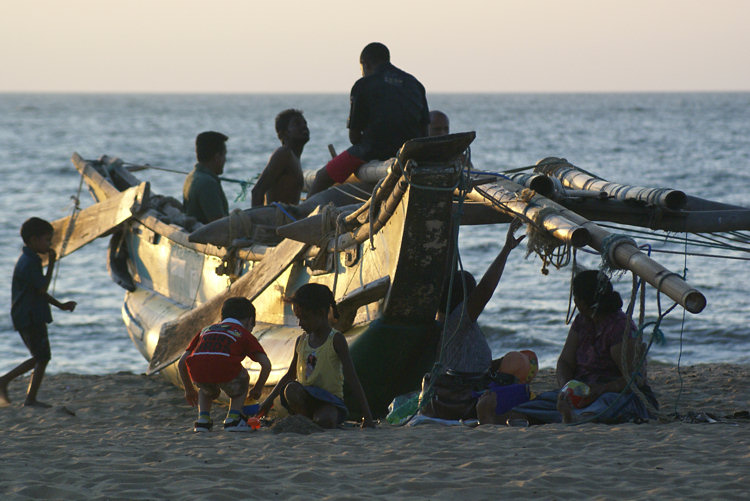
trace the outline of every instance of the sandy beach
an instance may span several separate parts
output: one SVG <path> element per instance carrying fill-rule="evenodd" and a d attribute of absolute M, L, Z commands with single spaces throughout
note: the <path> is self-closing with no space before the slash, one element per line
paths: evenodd
<path fill-rule="evenodd" d="M 681 418 L 639 425 L 551 425 L 522 428 L 499 426 L 466 427 L 428 424 L 411 427 L 393 427 L 383 423 L 374 431 L 349 428 L 313 434 L 275 433 L 268 427 L 252 433 L 191 433 L 196 412 L 183 401 L 182 392 L 159 378 L 127 373 L 103 376 L 60 374 L 46 377 L 39 398 L 53 405 L 50 409 L 21 408 L 27 379 L 10 385 L 11 407 L 0 408 L 1 445 L 0 494 L 1 499 L 468 499 L 746 499 L 750 486 L 750 366 L 715 364 L 682 368 L 682 393 L 676 367 L 651 365 L 650 377 L 666 415 L 678 413 Z M 553 386 L 552 372 L 544 369 L 531 386 L 537 392 Z M 213 411 L 214 420 L 220 423 L 226 409 L 218 405 Z"/>

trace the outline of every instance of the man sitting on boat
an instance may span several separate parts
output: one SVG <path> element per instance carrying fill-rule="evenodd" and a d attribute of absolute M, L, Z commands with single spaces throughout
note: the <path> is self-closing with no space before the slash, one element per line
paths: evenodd
<path fill-rule="evenodd" d="M 293 109 L 287 109 L 278 114 L 275 121 L 275 126 L 281 146 L 275 150 L 252 190 L 252 207 L 267 205 L 277 202 L 295 205 L 299 204 L 301 194 L 304 184 L 304 179 L 301 164 L 301 155 L 304 147 L 310 138 L 308 126 L 301 110 Z"/>
<path fill-rule="evenodd" d="M 188 174 L 183 187 L 183 204 L 186 214 L 195 218 L 203 224 L 228 216 L 228 202 L 221 186 L 219 176 L 223 171 L 226 159 L 226 142 L 229 138 L 220 132 L 207 131 L 199 134 L 195 140 L 197 162 L 193 170 Z"/>
<path fill-rule="evenodd" d="M 329 187 L 335 183 L 343 183 L 361 165 L 371 160 L 384 160 L 395 156 L 400 147 L 409 139 L 426 136 L 429 122 L 428 107 L 424 87 L 416 78 L 391 64 L 389 49 L 381 43 L 374 42 L 367 45 L 361 53 L 360 60 L 363 77 L 356 81 L 350 92 L 350 113 L 347 125 L 352 146 L 337 156 L 317 172 L 308 195 L 312 195 Z"/>

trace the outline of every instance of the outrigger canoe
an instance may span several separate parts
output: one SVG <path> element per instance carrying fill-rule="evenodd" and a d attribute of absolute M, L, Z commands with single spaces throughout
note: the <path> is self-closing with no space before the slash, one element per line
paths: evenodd
<path fill-rule="evenodd" d="M 287 370 L 299 329 L 290 307 L 282 299 L 307 282 L 323 283 L 333 290 L 342 315 L 336 327 L 345 334 L 356 369 L 375 417 L 386 415 L 388 403 L 396 396 L 414 390 L 434 365 L 441 334 L 434 321 L 451 252 L 456 206 L 463 203 L 461 224 L 498 224 L 519 217 L 554 246 L 590 247 L 604 254 L 613 267 L 630 270 L 694 314 L 700 312 L 707 302 L 702 293 L 640 251 L 632 239 L 615 238 L 593 221 L 602 220 L 672 231 L 722 231 L 750 229 L 750 209 L 690 197 L 676 190 L 641 188 L 611 183 L 584 172 L 560 158 L 546 158 L 529 173 L 504 174 L 473 171 L 466 151 L 474 138 L 473 131 L 434 138 L 419 138 L 405 143 L 395 159 L 363 165 L 351 180 L 308 198 L 298 206 L 279 205 L 235 211 L 226 218 L 204 226 L 183 214 L 180 201 L 150 193 L 149 183 L 140 181 L 122 160 L 106 157 L 88 161 L 74 153 L 72 160 L 97 203 L 56 223 L 54 247 L 61 257 L 98 237 L 110 236 L 107 264 L 113 280 L 126 290 L 122 314 L 130 338 L 149 363 L 148 373 L 159 373 L 180 386 L 175 363 L 199 328 L 219 320 L 220 306 L 227 297 L 241 295 L 250 298 L 258 309 L 255 332 L 274 366 L 268 384 L 275 384 Z M 248 359 L 244 360 L 252 380 L 258 376 L 259 366 Z M 353 417 L 359 414 L 357 402 L 346 393 L 345 399 Z"/>

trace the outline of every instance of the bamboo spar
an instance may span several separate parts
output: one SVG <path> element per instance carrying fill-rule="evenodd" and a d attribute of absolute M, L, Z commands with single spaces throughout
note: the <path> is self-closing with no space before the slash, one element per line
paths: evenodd
<path fill-rule="evenodd" d="M 537 222 L 556 238 L 575 247 L 580 247 L 590 243 L 590 236 L 588 230 L 564 217 L 559 213 L 550 213 L 548 208 L 539 200 L 548 200 L 540 195 L 534 194 L 530 203 L 521 199 L 516 194 L 525 188 L 511 181 L 506 181 L 507 187 L 499 182 L 482 186 L 481 191 L 487 193 L 486 197 L 475 188 L 467 195 L 471 200 L 483 203 L 491 207 L 498 209 L 494 201 L 499 202 L 516 214 L 522 215 L 526 218 Z"/>
<path fill-rule="evenodd" d="M 525 188 L 511 181 L 499 179 L 494 184 L 481 188 L 487 193 L 487 197 L 475 190 L 468 194 L 468 198 L 493 206 L 501 212 L 507 212 L 496 206 L 491 199 L 501 202 L 509 210 L 516 214 L 526 217 L 540 216 L 542 225 L 549 230 L 561 221 L 563 225 L 562 231 L 550 231 L 554 236 L 565 235 L 574 226 L 585 229 L 590 237 L 588 244 L 601 254 L 604 241 L 611 234 L 594 223 L 550 200 L 537 194 L 533 195 L 530 201 L 539 208 L 530 209 L 531 203 L 517 199 L 517 193 Z M 671 272 L 641 252 L 637 247 L 627 240 L 622 240 L 610 249 L 609 261 L 623 269 L 628 269 L 662 292 L 692 313 L 699 313 L 706 306 L 706 299 L 701 292 L 691 287 L 679 276 Z M 541 211 L 541 207 L 553 209 L 556 214 L 545 213 Z"/>
<path fill-rule="evenodd" d="M 650 188 L 620 184 L 611 182 L 592 176 L 571 164 L 564 159 L 550 157 L 539 161 L 534 171 L 558 178 L 565 188 L 601 192 L 605 192 L 610 196 L 620 200 L 634 200 L 653 204 L 671 209 L 679 209 L 685 206 L 687 198 L 684 192 L 667 188 Z"/>

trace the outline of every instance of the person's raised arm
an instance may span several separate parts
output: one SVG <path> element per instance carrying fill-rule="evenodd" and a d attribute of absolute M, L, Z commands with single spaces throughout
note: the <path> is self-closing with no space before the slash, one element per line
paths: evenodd
<path fill-rule="evenodd" d="M 48 251 L 48 261 L 47 270 L 44 276 L 44 281 L 42 286 L 39 291 L 40 294 L 43 294 L 47 292 L 50 283 L 53 275 L 54 266 L 55 266 L 57 257 L 55 249 L 50 248 Z"/>
<path fill-rule="evenodd" d="M 48 252 L 48 265 L 47 270 L 43 278 L 41 283 L 36 284 L 38 288 L 37 292 L 50 304 L 64 311 L 73 312 L 77 304 L 75 301 L 70 301 L 63 303 L 59 301 L 47 292 L 53 273 L 54 266 L 56 261 L 56 253 L 52 248 Z"/>
<path fill-rule="evenodd" d="M 525 235 L 516 238 L 514 235 L 515 231 L 522 225 L 520 219 L 514 219 L 509 225 L 504 246 L 500 252 L 491 264 L 478 284 L 470 294 L 466 303 L 467 309 L 467 313 L 472 321 L 476 321 L 493 294 L 503 273 L 507 258 L 511 251 L 524 239 Z"/>
<path fill-rule="evenodd" d="M 359 402 L 362 410 L 364 420 L 361 427 L 374 427 L 373 420 L 367 399 L 357 375 L 349 351 L 347 342 L 344 336 L 340 332 L 336 332 L 334 336 L 333 343 L 334 348 L 340 359 L 345 380 Z"/>

